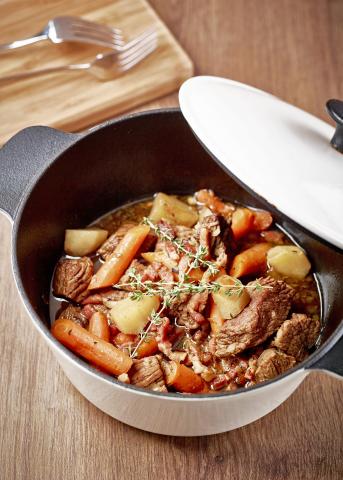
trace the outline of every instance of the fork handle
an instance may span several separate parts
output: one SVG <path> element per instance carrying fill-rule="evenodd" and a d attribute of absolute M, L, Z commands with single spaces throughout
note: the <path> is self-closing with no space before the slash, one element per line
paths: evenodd
<path fill-rule="evenodd" d="M 0 77 L 0 86 L 8 84 L 14 81 L 17 81 L 42 75 L 54 74 L 63 71 L 73 71 L 86 70 L 90 68 L 90 63 L 86 64 L 74 64 L 54 67 L 43 69 L 27 71 L 28 72 L 22 72 L 2 77 Z"/>
<path fill-rule="evenodd" d="M 44 40 L 48 39 L 48 35 L 44 32 L 40 32 L 40 33 L 28 38 L 20 40 L 17 40 L 13 42 L 5 44 L 0 44 L 0 52 L 6 51 L 23 47 L 24 46 L 28 45 Z"/>

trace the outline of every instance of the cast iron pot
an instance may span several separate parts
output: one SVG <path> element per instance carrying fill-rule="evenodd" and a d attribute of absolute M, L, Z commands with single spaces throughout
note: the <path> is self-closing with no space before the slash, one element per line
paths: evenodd
<path fill-rule="evenodd" d="M 45 127 L 30 127 L 16 134 L 0 151 L 1 186 L 0 207 L 13 221 L 12 264 L 18 290 L 33 324 L 48 344 L 71 382 L 85 397 L 99 408 L 116 419 L 135 427 L 160 434 L 191 436 L 212 434 L 230 430 L 252 422 L 273 410 L 290 395 L 312 370 L 322 369 L 342 377 L 343 325 L 343 296 L 340 291 L 343 280 L 343 252 L 323 242 L 274 210 L 275 219 L 308 253 L 315 271 L 321 293 L 323 326 L 321 346 L 304 362 L 276 379 L 245 390 L 207 395 L 191 395 L 155 393 L 118 382 L 111 376 L 100 373 L 64 347 L 53 338 L 49 330 L 50 322 L 46 300 L 54 266 L 62 251 L 65 229 L 83 227 L 101 215 L 129 201 L 153 195 L 157 191 L 184 194 L 206 187 L 215 190 L 219 196 L 257 207 L 266 207 L 263 201 L 245 190 L 223 170 L 198 142 L 178 109 L 170 109 L 147 112 L 125 117 L 105 124 L 84 134 L 69 134 Z"/>

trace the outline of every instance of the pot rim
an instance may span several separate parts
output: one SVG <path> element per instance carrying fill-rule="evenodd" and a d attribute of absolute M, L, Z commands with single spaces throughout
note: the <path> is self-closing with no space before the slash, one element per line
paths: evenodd
<path fill-rule="evenodd" d="M 36 328 L 50 345 L 60 351 L 63 356 L 87 373 L 125 391 L 132 391 L 137 394 L 179 401 L 219 400 L 223 398 L 251 393 L 282 380 L 298 371 L 304 371 L 326 354 L 342 335 L 343 331 L 343 320 L 331 336 L 303 362 L 272 379 L 247 388 L 240 388 L 234 391 L 203 394 L 186 394 L 175 392 L 157 392 L 121 382 L 111 375 L 95 370 L 92 366 L 65 347 L 52 335 L 50 329 L 42 321 L 33 308 L 25 292 L 19 271 L 16 252 L 18 229 L 27 200 L 35 186 L 53 164 L 63 155 L 86 137 L 95 134 L 101 129 L 127 121 L 132 118 L 153 116 L 164 114 L 182 114 L 179 107 L 147 110 L 124 115 L 97 125 L 79 135 L 74 143 L 66 148 L 51 161 L 42 171 L 32 178 L 29 184 L 22 194 L 13 223 L 12 233 L 11 252 L 12 267 L 17 289 L 31 320 Z M 249 191 L 256 197 L 256 193 Z M 311 237 L 315 235 L 308 233 Z M 336 249 L 331 244 L 331 248 Z"/>

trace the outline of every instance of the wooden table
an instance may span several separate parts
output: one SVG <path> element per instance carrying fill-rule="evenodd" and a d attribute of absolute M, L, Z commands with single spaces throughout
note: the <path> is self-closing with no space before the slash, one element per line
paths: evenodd
<path fill-rule="evenodd" d="M 254 480 L 277 479 L 343 479 L 343 423 L 342 410 L 343 382 L 322 374 L 312 374 L 286 403 L 263 419 L 241 429 L 217 436 L 197 438 L 178 438 L 158 436 L 130 428 L 100 412 L 80 395 L 67 380 L 45 344 L 38 336 L 19 301 L 12 277 L 9 258 L 11 225 L 5 218 L 0 217 L 0 342 L 1 362 L 0 403 L 0 478 L 4 480 L 89 479 L 159 479 L 163 480 L 234 479 Z M 324 103 L 331 97 L 343 98 L 343 64 L 341 55 L 343 42 L 343 2 L 339 0 L 169 0 L 151 0 L 152 4 L 193 58 L 198 73 L 219 75 L 251 84 L 271 92 L 325 119 Z M 173 95 L 143 108 L 177 105 L 177 96 Z"/>

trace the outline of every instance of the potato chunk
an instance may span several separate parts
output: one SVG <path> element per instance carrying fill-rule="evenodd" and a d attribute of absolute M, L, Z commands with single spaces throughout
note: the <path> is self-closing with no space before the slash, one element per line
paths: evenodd
<path fill-rule="evenodd" d="M 267 259 L 268 265 L 274 269 L 278 273 L 285 276 L 297 279 L 301 279 L 305 278 L 311 269 L 311 265 L 305 253 L 299 247 L 292 245 L 284 245 L 282 246 L 276 246 L 270 249 L 267 254 Z"/>
<path fill-rule="evenodd" d="M 64 250 L 68 255 L 77 256 L 81 257 L 89 254 L 95 251 L 106 239 L 108 235 L 108 231 L 101 229 L 94 229 L 91 228 L 87 229 L 66 229 L 65 234 Z"/>
<path fill-rule="evenodd" d="M 225 287 L 234 285 L 234 279 L 227 275 L 222 275 L 224 276 L 219 277 L 217 282 L 224 286 L 217 292 L 213 292 L 212 297 L 214 302 L 217 306 L 221 315 L 225 319 L 230 319 L 236 317 L 247 305 L 250 301 L 250 295 L 246 289 L 241 290 L 241 293 L 240 293 L 233 289 L 231 290 Z M 224 292 L 231 292 L 229 294 Z"/>
<path fill-rule="evenodd" d="M 129 297 L 119 301 L 114 304 L 110 312 L 111 317 L 117 327 L 122 333 L 129 334 L 138 334 L 146 325 L 152 312 L 157 311 L 160 302 L 158 296 L 150 296 L 145 295 L 139 300 L 134 300 Z"/>
<path fill-rule="evenodd" d="M 149 218 L 154 222 L 159 222 L 163 218 L 172 224 L 177 225 L 183 225 L 191 228 L 198 220 L 198 214 L 194 208 L 172 196 L 162 193 L 158 193 L 155 197 Z"/>

